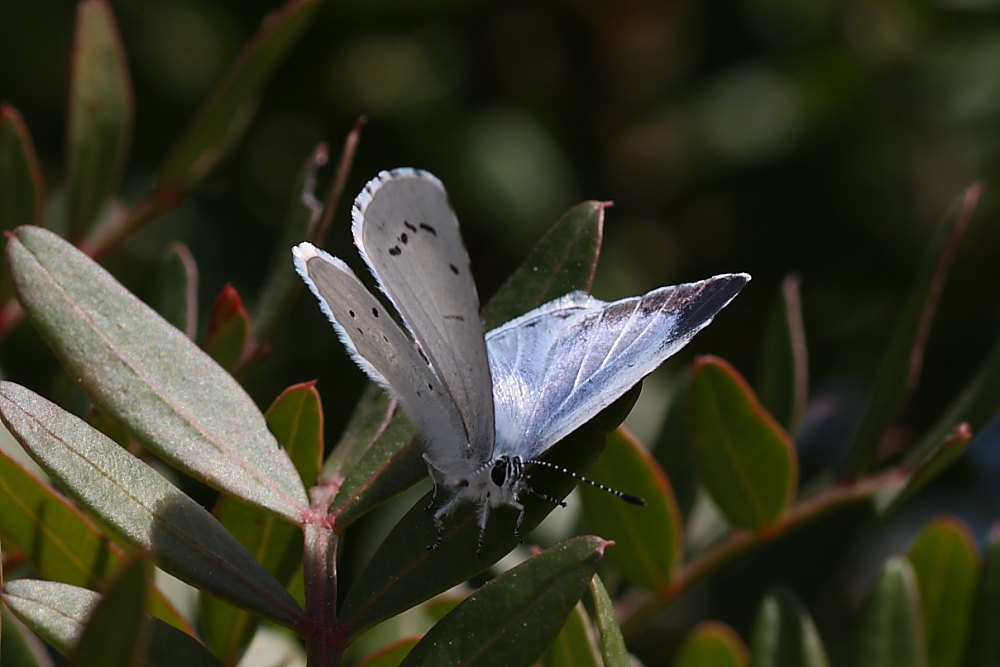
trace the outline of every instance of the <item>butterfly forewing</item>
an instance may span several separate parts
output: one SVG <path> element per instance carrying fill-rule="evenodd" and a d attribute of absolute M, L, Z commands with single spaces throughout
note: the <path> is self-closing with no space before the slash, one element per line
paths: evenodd
<path fill-rule="evenodd" d="M 430 455 L 435 459 L 454 460 L 465 436 L 460 416 L 439 379 L 415 349 L 414 344 L 344 262 L 306 243 L 301 243 L 294 250 L 296 269 L 319 301 L 322 309 L 333 324 L 340 338 L 360 367 L 375 381 L 387 389 L 398 399 L 403 410 L 423 435 Z"/>
<path fill-rule="evenodd" d="M 576 293 L 550 303 L 487 334 L 487 343 L 495 386 L 498 454 L 508 453 L 510 447 L 526 458 L 536 456 L 588 421 L 680 349 L 734 298 L 750 278 L 745 274 L 724 274 L 699 282 L 661 288 L 643 296 L 607 303 Z"/>
<path fill-rule="evenodd" d="M 487 461 L 492 453 L 494 434 L 493 394 L 479 310 L 479 301 L 470 270 L 469 258 L 461 239 L 457 220 L 441 183 L 428 173 L 409 168 L 382 173 L 368 184 L 355 203 L 353 228 L 356 243 L 382 289 L 390 299 L 443 383 L 461 417 L 468 443 L 477 462 Z M 432 452 L 432 459 L 438 464 L 438 457 Z M 452 450 L 451 458 L 459 452 Z"/>

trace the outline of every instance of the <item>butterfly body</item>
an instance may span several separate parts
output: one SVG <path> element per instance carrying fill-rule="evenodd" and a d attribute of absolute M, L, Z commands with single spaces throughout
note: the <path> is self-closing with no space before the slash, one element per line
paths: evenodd
<path fill-rule="evenodd" d="M 480 549 L 491 509 L 509 505 L 518 512 L 515 531 L 519 531 L 524 509 L 519 499 L 527 491 L 560 505 L 561 501 L 529 487 L 528 467 L 549 465 L 537 458 L 618 398 L 678 350 L 731 301 L 750 277 L 745 274 L 724 274 L 698 282 L 661 288 L 640 296 L 608 303 L 576 291 L 554 300 L 483 335 L 477 294 L 456 219 L 441 183 L 432 175 L 411 168 L 379 173 L 360 193 L 353 208 L 355 242 L 383 293 L 389 298 L 407 328 L 404 332 L 344 262 L 304 242 L 293 249 L 296 267 L 358 365 L 400 402 L 400 406 L 421 433 L 425 446 L 424 458 L 436 489 L 450 494 L 433 514 L 440 543 L 444 517 L 466 500 L 476 505 Z"/>

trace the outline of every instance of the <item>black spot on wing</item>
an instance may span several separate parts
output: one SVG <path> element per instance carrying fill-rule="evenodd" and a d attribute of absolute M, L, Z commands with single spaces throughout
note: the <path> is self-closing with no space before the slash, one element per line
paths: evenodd
<path fill-rule="evenodd" d="M 397 246 L 393 246 L 388 249 L 389 256 L 399 256 L 401 253 L 401 249 Z"/>
<path fill-rule="evenodd" d="M 348 311 L 349 315 L 351 318 L 355 318 L 356 316 L 356 314 L 354 310 L 350 309 Z"/>
<path fill-rule="evenodd" d="M 408 243 L 408 236 L 405 232 L 401 234 L 399 238 L 402 244 L 404 244 L 404 245 Z"/>
<path fill-rule="evenodd" d="M 409 222 L 408 221 L 404 221 L 403 223 L 406 228 L 415 234 L 418 230 L 418 228 Z"/>
<path fill-rule="evenodd" d="M 454 275 L 459 275 L 459 269 L 453 264 L 449 264 L 450 269 Z"/>
<path fill-rule="evenodd" d="M 435 236 L 437 235 L 435 228 L 425 223 L 420 223 L 419 228 L 429 232 L 430 233 Z"/>
<path fill-rule="evenodd" d="M 380 317 L 379 316 L 379 313 L 377 308 L 374 307 L 370 310 L 372 310 L 372 315 L 376 318 Z"/>

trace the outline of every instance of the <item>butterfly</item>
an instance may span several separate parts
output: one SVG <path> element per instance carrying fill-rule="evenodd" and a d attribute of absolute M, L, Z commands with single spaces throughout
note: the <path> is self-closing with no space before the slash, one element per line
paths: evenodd
<path fill-rule="evenodd" d="M 578 290 L 555 299 L 483 335 L 478 296 L 457 220 L 441 181 L 426 171 L 403 168 L 382 172 L 369 182 L 354 201 L 352 228 L 355 244 L 377 283 L 402 320 L 405 331 L 344 262 L 304 241 L 293 249 L 295 268 L 315 296 L 353 359 L 370 378 L 389 392 L 423 437 L 424 457 L 434 488 L 432 506 L 440 488 L 450 495 L 432 514 L 438 537 L 429 549 L 441 544 L 444 519 L 462 502 L 475 504 L 479 531 L 477 553 L 481 550 L 491 509 L 508 505 L 518 512 L 514 530 L 518 540 L 525 509 L 519 500 L 525 491 L 564 504 L 528 486 L 529 466 L 554 466 L 537 458 L 625 393 L 682 347 L 734 298 L 751 277 L 743 273 L 722 274 L 701 281 L 656 289 L 642 296 L 606 303 Z M 564 471 L 640 505 L 643 501 Z"/>

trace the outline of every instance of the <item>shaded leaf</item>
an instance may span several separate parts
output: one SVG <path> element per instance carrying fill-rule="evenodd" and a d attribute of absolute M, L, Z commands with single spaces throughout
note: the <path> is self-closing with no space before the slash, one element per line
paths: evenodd
<path fill-rule="evenodd" d="M 5 583 L 2 593 L 3 601 L 18 618 L 62 654 L 70 653 L 80 637 L 86 623 L 101 596 L 93 591 L 63 583 L 26 579 Z M 190 667 L 218 667 L 222 664 L 192 637 L 154 618 L 145 663 L 151 667 L 170 667 L 180 664 Z"/>
<path fill-rule="evenodd" d="M 758 383 L 758 394 L 762 405 L 789 433 L 794 433 L 805 411 L 808 395 L 808 355 L 801 310 L 800 279 L 797 275 L 790 275 L 784 279 L 767 321 L 760 367 L 761 371 Z"/>
<path fill-rule="evenodd" d="M 77 4 L 77 17 L 71 62 L 68 131 L 67 208 L 70 236 L 75 241 L 82 239 L 93 225 L 116 185 L 122 169 L 130 141 L 133 110 L 132 93 L 125 56 L 112 12 L 105 0 L 83 0 Z"/>
<path fill-rule="evenodd" d="M 36 153 L 27 127 L 18 111 L 10 104 L 0 103 L 0 229 L 8 230 L 22 224 L 41 225 L 43 218 L 44 185 Z"/>
<path fill-rule="evenodd" d="M 763 600 L 756 616 L 751 643 L 751 667 L 828 667 L 829 663 L 820 638 L 811 617 L 792 592 L 784 589 L 769 595 Z"/>
<path fill-rule="evenodd" d="M 0 605 L 0 653 L 0 657 L 8 664 L 20 667 L 54 667 L 54 662 L 45 646 L 37 636 L 33 633 L 5 607 Z"/>
<path fill-rule="evenodd" d="M 218 162 L 242 136 L 255 110 L 263 87 L 308 24 L 320 3 L 316 0 L 289 0 L 281 8 L 265 18 L 260 31 L 248 44 L 180 140 L 175 144 L 159 170 L 158 184 L 161 189 L 186 191 L 198 185 Z"/>
<path fill-rule="evenodd" d="M 604 211 L 609 206 L 608 202 L 586 201 L 571 209 L 541 238 L 518 268 L 508 279 L 484 308 L 482 312 L 485 330 L 491 330 L 532 309 L 575 290 L 589 291 L 595 272 L 603 235 Z"/>
<path fill-rule="evenodd" d="M 584 592 L 609 543 L 595 537 L 578 537 L 556 545 L 492 580 L 470 596 L 430 630 L 404 660 L 403 665 L 455 664 L 470 665 L 530 665 L 556 637 L 568 616 Z"/>
<path fill-rule="evenodd" d="M 946 470 L 964 454 L 972 437 L 972 434 L 967 423 L 963 423 L 946 439 L 939 443 L 938 447 L 927 452 L 923 459 L 916 462 L 901 482 L 895 485 L 886 484 L 875 493 L 874 502 L 877 511 L 883 516 L 891 513 Z"/>
<path fill-rule="evenodd" d="M 861 667 L 926 667 L 927 661 L 924 630 L 921 616 L 918 586 L 913 568 L 904 558 L 896 557 L 886 563 L 866 603 L 857 626 L 854 665 Z"/>
<path fill-rule="evenodd" d="M 328 162 L 328 150 L 326 144 L 320 144 L 315 148 L 302 168 L 299 177 L 293 190 L 294 194 L 281 226 L 280 236 L 271 259 L 269 271 L 258 297 L 253 324 L 253 335 L 262 340 L 271 340 L 290 303 L 290 297 L 303 286 L 293 268 L 290 249 L 300 241 L 313 238 L 314 230 L 323 212 L 323 204 L 316 196 L 318 171 Z"/>
<path fill-rule="evenodd" d="M 250 327 L 249 316 L 243 305 L 240 295 L 231 285 L 227 284 L 218 295 L 214 304 L 206 339 L 205 350 L 220 366 L 231 371 L 239 365 L 247 349 Z"/>
<path fill-rule="evenodd" d="M 600 577 L 595 574 L 589 585 L 594 607 L 594 620 L 599 633 L 599 645 L 604 667 L 628 667 L 631 663 L 624 639 L 616 617 L 612 601 Z"/>
<path fill-rule="evenodd" d="M 748 655 L 746 647 L 733 630 L 724 624 L 712 621 L 701 622 L 687 634 L 673 662 L 674 667 L 745 667 L 748 663 Z"/>
<path fill-rule="evenodd" d="M 941 517 L 930 522 L 920 534 L 907 555 L 915 573 L 920 594 L 920 603 L 925 631 L 929 667 L 956 667 L 961 666 L 970 627 L 970 619 L 979 564 L 974 541 L 965 524 L 955 518 Z"/>
<path fill-rule="evenodd" d="M 979 579 L 975 599 L 974 613 L 971 618 L 971 628 L 967 667 L 1000 664 L 1000 633 L 996 632 L 1000 624 L 1000 526 L 995 525 L 989 535 L 984 551 L 982 574 Z"/>
<path fill-rule="evenodd" d="M 658 465 L 631 433 L 621 426 L 608 437 L 604 451 L 588 472 L 588 476 L 605 486 L 644 498 L 647 507 L 638 508 L 602 490 L 581 484 L 579 489 L 587 524 L 593 532 L 614 542 L 617 547 L 609 553 L 608 558 L 628 581 L 655 590 L 667 585 L 680 562 L 683 540 L 681 520 L 668 480 Z"/>
<path fill-rule="evenodd" d="M 593 630 L 586 612 L 581 603 L 577 603 L 568 616 L 564 625 L 550 645 L 545 650 L 540 662 L 546 667 L 562 667 L 586 666 L 601 667 L 593 642 Z"/>
<path fill-rule="evenodd" d="M 845 463 L 845 471 L 852 476 L 857 476 L 865 472 L 877 458 L 877 448 L 884 433 L 916 385 L 920 375 L 926 342 L 946 275 L 974 212 L 983 188 L 981 184 L 975 184 L 965 191 L 960 202 L 952 207 L 940 225 L 930 244 L 908 299 L 904 304 L 869 396 L 867 405 Z"/>
<path fill-rule="evenodd" d="M 297 522 L 308 503 L 304 488 L 286 454 L 277 445 L 259 410 L 240 385 L 191 341 L 135 297 L 95 262 L 53 233 L 34 227 L 19 227 L 8 240 L 7 256 L 16 292 L 29 317 L 58 356 L 70 377 L 79 382 L 94 403 L 127 426 L 134 436 L 168 462 L 220 489 Z"/>
<path fill-rule="evenodd" d="M 91 611 L 81 634 L 74 647 L 71 663 L 78 667 L 102 667 L 106 665 L 137 666 L 147 652 L 147 644 L 151 633 L 150 602 L 150 588 L 153 569 L 147 558 L 139 558 L 131 561 L 116 576 L 115 580 Z"/>
<path fill-rule="evenodd" d="M 358 667 L 398 667 L 407 655 L 419 641 L 421 637 L 408 637 L 399 640 L 392 644 L 384 647 L 378 651 L 368 656 L 364 659 L 355 664 Z"/>
<path fill-rule="evenodd" d="M 156 275 L 154 303 L 157 310 L 169 324 L 181 331 L 190 339 L 194 340 L 198 329 L 197 315 L 198 311 L 198 272 L 196 263 L 187 246 L 178 242 L 171 242 L 166 248 Z"/>
<path fill-rule="evenodd" d="M 432 551 L 425 548 L 434 542 L 437 535 L 430 514 L 425 510 L 431 498 L 429 494 L 416 503 L 397 524 L 369 560 L 349 591 L 341 609 L 340 618 L 345 637 L 351 638 L 380 621 L 415 605 L 470 578 L 507 553 L 516 545 L 513 528 L 516 512 L 510 507 L 500 507 L 491 512 L 481 556 L 475 554 L 478 531 L 474 509 L 470 504 L 462 505 L 445 524 L 441 545 Z M 638 394 L 636 387 L 586 425 L 547 452 L 545 459 L 574 470 L 582 470 L 596 458 L 608 430 L 617 426 L 631 408 Z M 574 486 L 574 480 L 565 475 L 542 469 L 532 471 L 532 487 L 556 498 L 564 498 Z M 522 531 L 526 536 L 554 508 L 550 502 L 528 495 L 520 499 L 525 508 Z"/>
<path fill-rule="evenodd" d="M 691 368 L 687 368 L 678 378 L 679 383 L 674 393 L 653 449 L 656 459 L 662 467 L 672 489 L 681 517 L 686 519 L 694 506 L 699 488 L 692 450 L 689 441 L 686 419 L 687 407 L 687 392 L 690 385 Z"/>
<path fill-rule="evenodd" d="M 729 521 L 740 527 L 759 530 L 776 521 L 790 504 L 795 492 L 798 470 L 794 450 L 789 436 L 760 405 L 752 391 L 740 375 L 724 360 L 714 357 L 701 357 L 696 360 L 688 395 L 687 421 L 689 434 L 700 479 L 716 504 Z"/>
<path fill-rule="evenodd" d="M 92 511 L 129 542 L 153 553 L 161 568 L 198 587 L 211 591 L 287 626 L 296 627 L 302 622 L 301 611 L 282 586 L 204 509 L 170 484 L 156 472 L 80 419 L 24 388 L 9 382 L 0 382 L 0 418 L 36 462 L 82 505 Z"/>
<path fill-rule="evenodd" d="M 298 528 L 280 520 L 272 514 L 243 504 L 231 498 L 221 497 L 213 512 L 226 529 L 281 583 L 287 585 L 302 563 L 302 535 Z M 268 426 L 283 447 L 289 454 L 305 484 L 310 487 L 316 482 L 322 451 L 323 416 L 318 393 L 312 383 L 303 383 L 286 388 L 266 412 Z M 212 596 L 203 595 L 200 621 L 206 644 L 227 663 L 236 664 L 254 636 L 258 625 L 257 618 L 246 612 L 235 608 Z"/>

